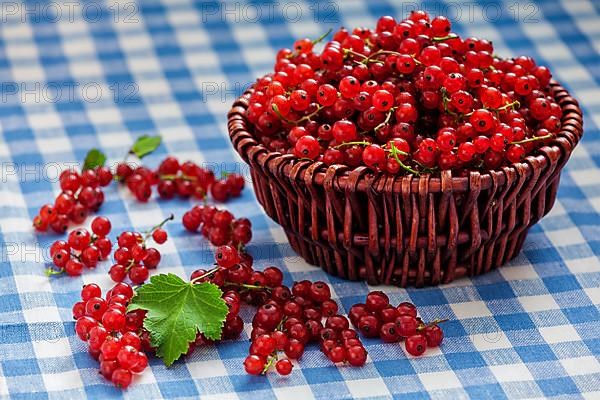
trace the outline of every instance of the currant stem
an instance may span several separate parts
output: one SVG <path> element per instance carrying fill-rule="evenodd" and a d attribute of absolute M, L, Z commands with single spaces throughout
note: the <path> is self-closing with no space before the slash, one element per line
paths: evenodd
<path fill-rule="evenodd" d="M 344 48 L 343 51 L 345 55 L 349 54 L 354 55 L 363 59 L 363 61 L 368 58 L 366 55 L 353 51 L 354 50 Z"/>
<path fill-rule="evenodd" d="M 218 266 L 208 271 L 204 274 L 191 280 L 190 283 L 191 284 L 193 285 L 194 284 L 198 281 L 207 277 L 213 274 L 219 270 L 221 269 Z"/>
<path fill-rule="evenodd" d="M 319 43 L 323 41 L 333 30 L 333 28 L 330 28 L 329 30 L 317 38 L 313 40 L 312 39 L 312 44 L 314 45 Z"/>
<path fill-rule="evenodd" d="M 198 179 L 194 176 L 191 176 L 183 174 L 182 175 L 164 174 L 166 175 L 161 175 L 159 176 L 161 180 L 170 180 L 181 179 L 185 181 L 195 181 Z"/>
<path fill-rule="evenodd" d="M 294 125 L 298 125 L 300 123 L 304 121 L 310 121 L 310 119 L 323 109 L 323 106 L 319 105 L 318 104 L 317 110 L 316 110 L 310 114 L 304 116 L 297 120 L 291 120 L 282 115 L 279 110 L 276 104 L 272 104 L 271 106 L 273 111 L 275 112 L 278 117 L 286 122 Z"/>
<path fill-rule="evenodd" d="M 142 243 L 145 243 L 146 241 L 152 234 L 155 230 L 160 228 L 165 225 L 168 221 L 174 220 L 174 214 L 169 214 L 171 215 L 158 224 L 154 226 L 149 230 L 145 233 Z"/>
<path fill-rule="evenodd" d="M 390 153 L 391 155 L 396 161 L 400 166 L 402 168 L 412 174 L 419 176 L 420 174 L 419 172 L 411 168 L 405 164 L 399 159 L 398 154 L 405 156 L 409 154 L 402 151 L 398 150 L 392 142 L 391 145 Z"/>
<path fill-rule="evenodd" d="M 373 143 L 366 141 L 353 141 L 349 142 L 345 142 L 335 146 L 334 145 L 334 149 L 338 149 L 344 146 L 360 145 L 365 146 L 371 145 Z"/>
<path fill-rule="evenodd" d="M 275 351 L 274 355 L 270 356 L 261 373 L 263 375 L 264 375 L 277 359 L 277 355 Z"/>
<path fill-rule="evenodd" d="M 389 122 L 393 113 L 397 108 L 398 107 L 392 107 L 388 112 L 384 121 L 377 125 L 374 129 L 375 133 L 376 132 Z"/>
<path fill-rule="evenodd" d="M 234 286 L 243 288 L 251 290 L 265 290 L 269 291 L 273 289 L 272 288 L 267 286 L 262 286 L 249 284 L 245 284 L 227 281 L 225 281 L 224 285 Z"/>
<path fill-rule="evenodd" d="M 421 331 L 427 328 L 428 327 L 436 326 L 441 323 L 443 323 L 449 321 L 449 319 L 436 319 L 426 324 L 420 325 L 421 326 L 417 327 L 417 331 Z"/>
<path fill-rule="evenodd" d="M 514 101 L 510 103 L 508 103 L 503 106 L 493 110 L 499 112 L 502 111 L 503 111 L 509 108 L 515 109 L 520 108 L 520 102 L 517 100 Z"/>
<path fill-rule="evenodd" d="M 512 145 L 521 144 L 543 140 L 549 139 L 553 137 L 553 134 L 548 134 L 546 135 L 537 137 L 533 137 L 525 139 L 519 141 L 511 142 L 510 144 Z"/>
<path fill-rule="evenodd" d="M 442 99 L 444 110 L 447 113 L 455 117 L 457 117 L 460 115 L 450 110 L 448 106 L 449 100 L 448 96 L 446 95 L 448 94 L 447 90 L 443 87 L 441 89 Z"/>
<path fill-rule="evenodd" d="M 317 38 L 312 40 L 311 42 L 314 46 L 315 45 L 323 41 L 333 30 L 331 27 L 328 31 Z M 294 50 L 294 51 L 285 58 L 290 59 L 298 55 L 298 51 L 297 50 Z"/>
<path fill-rule="evenodd" d="M 440 37 L 434 37 L 433 36 L 432 41 L 437 42 L 441 42 L 452 39 L 459 37 L 455 34 L 451 34 L 446 36 Z"/>
<path fill-rule="evenodd" d="M 47 268 L 46 267 L 45 274 L 48 278 L 49 277 L 63 274 L 65 270 L 62 268 L 58 269 L 58 270 L 51 267 Z"/>

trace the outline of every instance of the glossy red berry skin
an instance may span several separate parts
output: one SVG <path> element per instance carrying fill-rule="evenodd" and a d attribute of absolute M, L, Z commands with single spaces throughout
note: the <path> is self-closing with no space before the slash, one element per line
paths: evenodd
<path fill-rule="evenodd" d="M 401 302 L 396 308 L 398 312 L 399 315 L 406 315 L 411 316 L 415 318 L 417 317 L 417 310 L 414 304 L 407 302 Z"/>
<path fill-rule="evenodd" d="M 227 245 L 218 248 L 215 254 L 215 260 L 220 267 L 223 268 L 228 269 L 239 263 L 240 259 L 238 251 L 234 247 Z"/>
<path fill-rule="evenodd" d="M 393 343 L 398 341 L 401 337 L 399 333 L 398 334 L 398 329 L 397 325 L 393 322 L 387 322 L 381 326 L 379 335 L 382 340 L 387 343 Z"/>
<path fill-rule="evenodd" d="M 153 231 L 152 236 L 153 240 L 158 244 L 163 244 L 167 241 L 167 237 L 168 237 L 167 233 L 164 229 L 160 228 L 158 228 Z"/>
<path fill-rule="evenodd" d="M 358 328 L 363 336 L 370 338 L 378 337 L 380 328 L 380 322 L 376 316 L 372 315 L 365 315 L 360 318 L 358 322 Z"/>
<path fill-rule="evenodd" d="M 94 297 L 101 297 L 102 293 L 101 289 L 97 284 L 91 283 L 83 286 L 81 293 L 81 297 L 84 302 L 86 302 L 90 299 Z"/>
<path fill-rule="evenodd" d="M 276 362 L 276 369 L 279 374 L 284 376 L 288 375 L 292 372 L 293 366 L 292 362 L 288 359 L 281 359 Z"/>
<path fill-rule="evenodd" d="M 131 372 L 125 369 L 121 368 L 117 368 L 113 373 L 111 379 L 112 381 L 118 388 L 125 389 L 130 385 L 132 380 L 132 376 Z"/>
<path fill-rule="evenodd" d="M 98 236 L 102 237 L 106 236 L 110 233 L 111 229 L 111 223 L 109 219 L 105 217 L 96 217 L 92 222 L 91 226 L 92 232 Z"/>
<path fill-rule="evenodd" d="M 368 310 L 372 312 L 378 312 L 382 310 L 389 305 L 389 298 L 386 294 L 381 291 L 373 291 L 367 295 L 365 303 Z"/>
<path fill-rule="evenodd" d="M 356 127 L 353 122 L 346 120 L 339 120 L 334 123 L 332 130 L 333 136 L 335 140 L 339 143 L 344 143 L 353 141 L 357 139 L 357 131 Z"/>
<path fill-rule="evenodd" d="M 416 318 L 408 315 L 401 315 L 396 319 L 395 323 L 398 328 L 398 334 L 403 337 L 408 337 L 416 334 L 417 329 L 419 324 Z"/>
<path fill-rule="evenodd" d="M 307 135 L 302 137 L 296 142 L 295 146 L 295 150 L 296 156 L 300 158 L 304 158 L 314 160 L 319 156 L 320 152 L 320 146 L 318 140 L 312 136 Z"/>
<path fill-rule="evenodd" d="M 80 228 L 73 231 L 69 234 L 68 240 L 69 246 L 73 249 L 81 251 L 87 247 L 90 243 L 91 237 L 89 233 L 86 229 Z"/>
<path fill-rule="evenodd" d="M 408 337 L 405 342 L 406 350 L 408 353 L 414 356 L 420 356 L 426 351 L 427 347 L 427 341 L 424 335 L 419 334 L 415 334 Z"/>
<path fill-rule="evenodd" d="M 366 363 L 367 357 L 367 353 L 363 346 L 352 346 L 347 349 L 347 360 L 350 365 L 358 367 L 362 366 Z"/>
<path fill-rule="evenodd" d="M 257 355 L 249 355 L 244 362 L 244 367 L 246 372 L 251 375 L 257 375 L 261 374 L 266 363 L 266 359 L 264 357 Z"/>
<path fill-rule="evenodd" d="M 427 347 L 436 347 L 440 345 L 443 340 L 444 336 L 443 331 L 438 325 L 433 325 L 425 327 L 424 332 L 423 330 L 427 343 Z"/>

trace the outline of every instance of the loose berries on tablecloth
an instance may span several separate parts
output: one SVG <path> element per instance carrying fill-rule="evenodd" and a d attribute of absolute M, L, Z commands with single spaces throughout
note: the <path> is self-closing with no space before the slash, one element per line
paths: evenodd
<path fill-rule="evenodd" d="M 84 169 L 81 174 L 74 170 L 67 170 L 62 172 L 59 179 L 60 182 L 61 192 L 56 198 L 53 204 L 47 204 L 41 207 L 38 215 L 34 218 L 33 223 L 36 230 L 41 231 L 45 231 L 49 228 L 58 233 L 65 233 L 71 222 L 78 224 L 83 222 L 89 213 L 97 211 L 104 201 L 104 195 L 101 188 L 108 185 L 112 180 L 112 174 L 108 168 L 104 166 L 98 166 L 91 169 Z"/>
<path fill-rule="evenodd" d="M 443 330 L 437 325 L 446 321 L 438 319 L 426 324 L 417 316 L 417 309 L 412 303 L 404 302 L 395 307 L 389 304 L 389 297 L 380 291 L 372 291 L 367 296 L 364 303 L 359 303 L 352 306 L 349 312 L 350 320 L 363 336 L 373 338 L 380 337 L 385 343 L 393 343 L 405 340 L 406 351 L 413 356 L 420 356 L 426 351 L 427 347 L 436 347 L 440 345 L 443 339 Z"/>
<path fill-rule="evenodd" d="M 200 231 L 202 235 L 208 239 L 215 246 L 231 245 L 237 248 L 242 248 L 252 239 L 251 222 L 246 218 L 235 218 L 228 210 L 221 210 L 213 206 L 203 205 L 197 205 L 183 215 L 182 222 L 187 231 L 194 232 Z"/>
<path fill-rule="evenodd" d="M 163 244 L 167 239 L 167 233 L 162 227 L 169 221 L 174 220 L 174 215 L 172 214 L 158 224 L 153 227 L 144 234 L 139 232 L 125 231 L 120 234 L 117 239 L 118 248 L 114 252 L 114 257 L 115 263 L 109 268 L 109 275 L 114 282 L 123 282 L 127 276 L 133 284 L 141 284 L 147 280 L 149 276 L 149 269 L 155 269 L 158 265 L 161 259 L 161 255 L 158 249 L 147 246 L 147 242 L 151 237 L 157 244 Z"/>
<path fill-rule="evenodd" d="M 152 189 L 155 185 L 159 196 L 163 199 L 171 199 L 177 196 L 184 198 L 194 197 L 200 199 L 205 199 L 209 193 L 215 201 L 224 202 L 231 197 L 239 197 L 245 185 L 244 178 L 238 174 L 224 174 L 223 179 L 216 179 L 212 171 L 202 167 L 191 161 L 180 163 L 176 157 L 168 156 L 160 164 L 156 171 L 144 166 L 138 166 L 134 168 L 125 162 L 118 164 L 116 175 L 120 181 L 124 183 L 138 201 L 145 202 L 149 200 L 152 195 Z"/>
<path fill-rule="evenodd" d="M 51 267 L 46 270 L 47 275 L 55 275 L 65 273 L 70 276 L 79 276 L 83 271 L 84 267 L 91 269 L 95 268 L 99 261 L 105 260 L 108 256 L 112 248 L 112 243 L 107 236 L 110 233 L 111 227 L 109 220 L 105 217 L 98 216 L 94 219 L 91 226 L 92 234 L 86 228 L 79 228 L 74 230 L 69 233 L 67 241 L 62 240 L 58 240 L 53 243 L 50 248 L 50 254 L 54 267 Z"/>
<path fill-rule="evenodd" d="M 75 304 L 73 308 L 73 316 L 76 320 L 75 331 L 79 338 L 88 344 L 90 354 L 99 361 L 100 373 L 118 387 L 125 389 L 131 384 L 133 374 L 143 373 L 148 364 L 147 354 L 142 349 L 142 341 L 138 334 L 142 329 L 142 323 L 145 312 L 139 310 L 126 313 L 126 308 L 134 294 L 131 287 L 125 283 L 119 283 L 106 293 L 106 298 L 102 298 L 101 288 L 95 284 L 89 284 L 84 286 L 81 292 L 81 301 Z"/>
<path fill-rule="evenodd" d="M 357 28 L 351 31 L 341 28 L 319 53 L 314 46 L 328 34 L 313 41 L 304 38 L 296 42 L 293 49 L 282 49 L 277 55 L 273 73 L 258 79 L 253 88 L 246 114 L 259 141 L 272 151 L 293 154 L 302 159 L 322 161 L 327 165 L 344 164 L 353 167 L 364 165 L 374 170 L 395 175 L 401 173 L 417 174 L 452 170 L 459 174 L 472 170 L 496 169 L 505 164 L 522 162 L 523 158 L 545 144 L 560 130 L 562 111 L 551 95 L 549 70 L 528 57 L 505 59 L 494 56 L 493 43 L 481 38 L 463 38 L 452 32 L 451 22 L 445 17 L 431 18 L 425 11 L 415 11 L 400 22 L 389 16 L 380 17 L 375 29 Z M 485 142 L 482 138 L 493 140 L 493 144 Z M 394 142 L 403 139 L 402 147 Z"/>
<path fill-rule="evenodd" d="M 217 248 L 215 257 L 216 267 L 210 270 L 200 269 L 193 272 L 190 278 L 191 282 L 210 282 L 222 288 L 229 310 L 223 332 L 223 338 L 236 338 L 244 327 L 238 315 L 240 300 L 258 307 L 252 321 L 251 344 L 249 354 L 244 363 L 247 373 L 255 375 L 266 373 L 274 365 L 277 372 L 283 375 L 291 373 L 293 365 L 289 360 L 300 359 L 306 346 L 309 342 L 320 342 L 323 353 L 334 363 L 347 362 L 355 367 L 366 363 L 366 352 L 355 330 L 349 329 L 350 323 L 346 317 L 338 314 L 338 306 L 331 298 L 331 290 L 325 282 L 315 282 L 305 281 L 295 282 L 291 289 L 283 284 L 283 275 L 280 269 L 270 266 L 261 271 L 257 271 L 252 268 L 252 259 L 239 253 L 233 246 L 224 245 Z"/>

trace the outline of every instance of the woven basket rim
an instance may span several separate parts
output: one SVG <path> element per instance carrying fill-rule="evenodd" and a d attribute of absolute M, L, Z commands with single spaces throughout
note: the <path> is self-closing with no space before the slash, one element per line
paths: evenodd
<path fill-rule="evenodd" d="M 238 153 L 250 165 L 249 152 L 256 156 L 252 157 L 261 166 L 270 170 L 273 174 L 291 179 L 291 172 L 293 167 L 300 164 L 302 170 L 295 178 L 302 181 L 307 170 L 311 169 L 313 182 L 317 185 L 323 185 L 326 180 L 326 173 L 329 168 L 336 168 L 335 188 L 341 191 L 350 190 L 363 192 L 372 188 L 373 179 L 388 178 L 394 179 L 391 185 L 386 184 L 383 191 L 402 192 L 409 184 L 412 193 L 421 192 L 425 183 L 429 193 L 445 191 L 462 192 L 470 191 L 472 180 L 477 180 L 478 190 L 484 190 L 504 184 L 507 174 L 528 176 L 534 173 L 534 169 L 544 169 L 550 166 L 554 168 L 558 165 L 564 165 L 583 134 L 583 116 L 577 100 L 570 96 L 569 92 L 552 78 L 550 85 L 550 91 L 562 110 L 561 129 L 549 143 L 524 158 L 522 162 L 508 165 L 496 170 L 471 171 L 470 176 L 453 177 L 450 171 L 443 171 L 438 175 L 424 174 L 417 176 L 411 174 L 401 175 L 392 175 L 382 172 L 377 173 L 365 166 L 351 168 L 344 165 L 327 166 L 324 162 L 303 160 L 291 154 L 285 154 L 271 151 L 256 139 L 249 129 L 252 124 L 245 118 L 245 112 L 249 105 L 249 98 L 254 90 L 252 85 L 234 103 L 228 114 L 228 128 L 231 140 Z M 559 158 L 549 158 L 547 154 L 555 153 L 558 149 L 563 156 Z M 553 147 L 554 152 L 544 152 L 545 147 Z M 269 168 L 269 163 L 279 165 L 275 168 Z M 360 177 L 357 179 L 348 179 L 351 175 Z M 274 163 L 278 160 L 284 163 L 283 167 L 279 167 L 280 162 Z"/>

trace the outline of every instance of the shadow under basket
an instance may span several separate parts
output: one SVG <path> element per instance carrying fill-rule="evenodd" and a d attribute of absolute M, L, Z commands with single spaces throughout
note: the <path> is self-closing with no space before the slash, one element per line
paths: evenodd
<path fill-rule="evenodd" d="M 270 151 L 253 136 L 251 124 L 244 118 L 252 88 L 234 103 L 228 115 L 228 127 L 231 141 L 242 158 L 249 164 L 255 193 L 266 213 L 284 229 L 293 249 L 309 263 L 321 266 L 327 273 L 351 280 L 365 280 L 370 284 L 389 284 L 403 287 L 433 285 L 450 282 L 456 278 L 481 274 L 504 264 L 519 253 L 530 227 L 551 210 L 556 197 L 561 171 L 583 134 L 582 114 L 577 101 L 557 82 L 551 81 L 551 93 L 562 109 L 562 129 L 549 143 L 518 163 L 493 171 L 472 171 L 467 177 L 453 177 L 451 171 L 444 171 L 438 176 L 392 176 L 374 173 L 366 167 L 351 168 L 340 165 L 327 167 L 324 163 L 302 160 L 292 155 Z"/>

